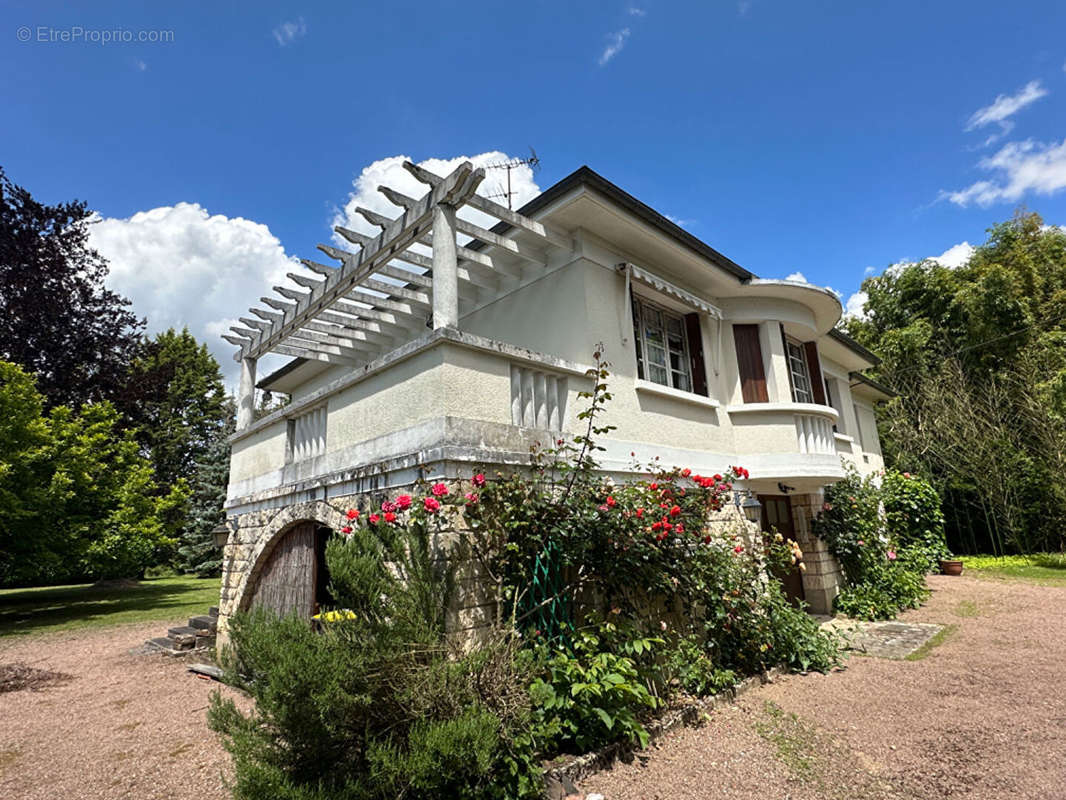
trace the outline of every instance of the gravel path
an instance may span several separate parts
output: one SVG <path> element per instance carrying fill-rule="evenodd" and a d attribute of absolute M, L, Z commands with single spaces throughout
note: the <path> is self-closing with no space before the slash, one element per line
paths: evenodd
<path fill-rule="evenodd" d="M 893 661 L 868 657 L 852 657 L 846 670 L 831 675 L 790 676 L 750 692 L 735 706 L 716 712 L 703 728 L 680 730 L 641 758 L 583 781 L 584 791 L 603 793 L 608 800 L 653 800 L 657 798 L 710 798 L 818 800 L 825 798 L 963 798 L 970 800 L 1001 798 L 1066 798 L 1066 695 L 1061 686 L 1066 660 L 1066 588 L 937 576 L 929 579 L 934 592 L 927 606 L 903 615 L 905 620 L 958 626 L 921 661 Z"/>
<path fill-rule="evenodd" d="M 700 798 L 807 800 L 954 798 L 1066 798 L 1066 694 L 1060 686 L 1066 658 L 1066 589 L 960 578 L 931 577 L 934 594 L 926 608 L 906 614 L 905 620 L 956 625 L 954 632 L 922 661 L 900 661 L 854 656 L 846 670 L 827 676 L 790 676 L 750 692 L 737 705 L 715 712 L 703 728 L 680 730 L 637 759 L 584 781 L 583 790 L 603 793 L 608 800 Z M 128 652 L 167 627 L 157 623 L 74 633 L 0 639 L 0 663 L 20 662 L 73 676 L 73 680 L 38 690 L 0 694 L 0 799 L 109 798 L 223 800 L 228 757 L 206 725 L 205 711 L 216 684 L 195 678 L 178 661 Z"/>
<path fill-rule="evenodd" d="M 116 626 L 91 631 L 0 639 L 0 663 L 18 662 L 71 675 L 72 680 L 36 692 L 25 690 L 0 694 L 0 797 L 15 800 L 88 800 L 122 798 L 141 800 L 222 800 L 228 797 L 222 777 L 229 758 L 207 726 L 205 716 L 210 694 L 220 686 L 187 673 L 184 663 L 159 655 L 131 655 L 148 638 L 165 634 L 167 624 L 156 623 Z"/>

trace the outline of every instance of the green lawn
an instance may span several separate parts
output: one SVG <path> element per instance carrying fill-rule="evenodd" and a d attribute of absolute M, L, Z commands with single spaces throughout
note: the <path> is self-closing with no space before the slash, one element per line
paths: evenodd
<path fill-rule="evenodd" d="M 97 586 L 91 584 L 6 590 L 0 590 L 0 636 L 60 631 L 157 620 L 163 623 L 183 623 L 184 618 L 207 613 L 209 607 L 218 604 L 220 585 L 219 578 L 204 579 L 182 576 L 145 579 L 135 586 L 124 588 Z"/>
<path fill-rule="evenodd" d="M 1047 585 L 1066 585 L 1066 554 L 1056 554 L 1052 553 L 1023 556 L 963 556 L 964 573 L 972 576 L 1024 581 Z"/>

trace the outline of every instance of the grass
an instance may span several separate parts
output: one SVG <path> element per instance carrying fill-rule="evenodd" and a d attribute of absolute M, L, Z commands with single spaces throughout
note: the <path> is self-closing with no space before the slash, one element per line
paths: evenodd
<path fill-rule="evenodd" d="M 942 644 L 955 634 L 958 628 L 957 624 L 950 624 L 945 626 L 938 632 L 914 651 L 905 656 L 905 660 L 910 661 L 918 661 L 927 657 L 932 651 L 936 647 Z"/>
<path fill-rule="evenodd" d="M 1021 555 L 997 557 L 993 556 L 963 556 L 964 573 L 978 577 L 1005 580 L 1017 580 L 1044 585 L 1066 586 L 1066 554 L 1058 553 Z"/>
<path fill-rule="evenodd" d="M 765 740 L 775 746 L 777 758 L 800 778 L 811 778 L 815 766 L 816 738 L 814 727 L 794 713 L 786 713 L 776 704 L 767 700 L 764 705 L 762 718 L 755 721 L 755 730 Z"/>
<path fill-rule="evenodd" d="M 176 623 L 184 618 L 207 613 L 209 606 L 218 604 L 220 585 L 219 578 L 203 579 L 188 576 L 148 578 L 135 585 L 124 587 L 90 584 L 20 589 L 0 590 L 0 637 L 14 635 L 75 630 L 120 624 L 155 621 Z"/>

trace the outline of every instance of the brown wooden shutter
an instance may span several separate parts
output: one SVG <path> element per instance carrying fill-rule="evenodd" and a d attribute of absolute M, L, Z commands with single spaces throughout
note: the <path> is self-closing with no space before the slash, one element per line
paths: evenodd
<path fill-rule="evenodd" d="M 705 396 L 709 396 L 702 340 L 700 317 L 699 313 L 689 313 L 684 316 L 684 320 L 690 360 L 693 392 Z"/>
<path fill-rule="evenodd" d="M 768 402 L 766 378 L 759 338 L 758 324 L 734 324 L 733 330 L 743 401 L 747 403 Z"/>
<path fill-rule="evenodd" d="M 828 405 L 825 389 L 825 384 L 821 369 L 816 341 L 809 341 L 804 344 L 804 348 L 811 382 L 814 402 L 820 405 Z"/>

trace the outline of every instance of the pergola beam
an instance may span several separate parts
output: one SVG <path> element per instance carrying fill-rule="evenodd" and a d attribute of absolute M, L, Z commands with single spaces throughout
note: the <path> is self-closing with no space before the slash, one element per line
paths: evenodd
<path fill-rule="evenodd" d="M 304 323 L 314 318 L 318 312 L 334 305 L 337 300 L 413 243 L 429 232 L 437 206 L 444 205 L 454 208 L 460 206 L 472 196 L 484 178 L 484 170 L 475 170 L 470 162 L 464 162 L 426 194 L 419 203 L 388 224 L 380 235 L 365 245 L 358 254 L 344 260 L 336 274 L 328 276 L 322 285 L 296 301 L 296 306 L 291 313 L 287 312 L 285 322 L 257 341 L 242 347 L 234 359 L 253 358 L 270 351 L 274 345 L 282 344 L 290 331 L 298 329 Z"/>

